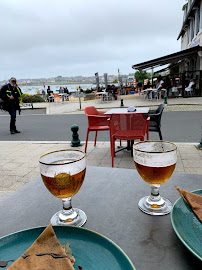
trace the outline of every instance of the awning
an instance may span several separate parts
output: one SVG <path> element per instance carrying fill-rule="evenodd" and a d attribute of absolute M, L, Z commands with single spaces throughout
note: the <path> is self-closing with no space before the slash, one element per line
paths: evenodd
<path fill-rule="evenodd" d="M 181 61 L 176 62 L 178 63 L 172 64 L 162 69 L 158 70 L 154 72 L 154 75 L 162 72 L 168 71 L 170 69 L 178 66 L 184 62 L 184 60 L 179 60 Z"/>
<path fill-rule="evenodd" d="M 161 66 L 172 63 L 176 63 L 181 60 L 183 60 L 195 54 L 199 51 L 202 50 L 202 47 L 198 46 L 195 46 L 195 47 L 180 51 L 179 52 L 168 55 L 158 58 L 148 61 L 133 65 L 132 68 L 135 69 L 142 70 L 154 68 L 160 66 Z"/>

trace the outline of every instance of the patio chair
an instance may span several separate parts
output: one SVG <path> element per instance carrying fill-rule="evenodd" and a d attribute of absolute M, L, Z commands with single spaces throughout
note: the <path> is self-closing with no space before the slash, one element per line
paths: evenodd
<path fill-rule="evenodd" d="M 96 146 L 97 134 L 98 131 L 102 131 L 109 130 L 109 122 L 106 120 L 110 117 L 105 115 L 104 116 L 105 111 L 97 111 L 95 107 L 93 106 L 87 106 L 89 107 L 85 107 L 84 110 L 85 113 L 88 118 L 88 125 L 86 138 L 85 151 L 86 154 L 87 149 L 88 138 L 90 130 L 91 131 L 95 131 L 95 135 L 94 146 Z"/>
<path fill-rule="evenodd" d="M 51 92 L 50 94 L 47 99 L 48 99 L 48 102 L 54 102 L 54 96 Z"/>
<path fill-rule="evenodd" d="M 154 132 L 158 132 L 159 134 L 160 140 L 163 140 L 161 130 L 161 119 L 163 111 L 166 105 L 167 104 L 160 104 L 158 108 L 156 109 L 158 110 L 149 110 L 148 116 L 150 117 L 149 127 L 149 131 Z"/>
<path fill-rule="evenodd" d="M 139 139 L 142 141 L 144 141 L 145 134 L 147 134 L 147 140 L 149 140 L 149 116 L 146 120 L 146 117 L 141 113 L 123 113 L 119 114 L 113 114 L 111 115 L 111 119 L 109 119 L 110 133 L 111 154 L 112 160 L 112 167 L 114 167 L 115 146 L 115 142 L 117 139 L 122 140 L 133 141 Z"/>
<path fill-rule="evenodd" d="M 55 93 L 57 94 L 53 94 L 54 96 L 55 103 L 56 102 L 60 102 L 62 99 L 59 94 Z"/>
<path fill-rule="evenodd" d="M 147 90 L 143 90 L 139 92 L 140 99 L 146 99 L 147 97 Z"/>

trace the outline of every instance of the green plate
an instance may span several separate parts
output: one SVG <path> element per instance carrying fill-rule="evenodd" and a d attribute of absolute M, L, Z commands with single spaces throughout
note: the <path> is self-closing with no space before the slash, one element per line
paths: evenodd
<path fill-rule="evenodd" d="M 59 240 L 62 245 L 67 241 L 70 243 L 70 247 L 76 260 L 74 267 L 77 269 L 77 266 L 81 266 L 85 270 L 89 270 L 93 269 L 100 270 L 134 270 L 135 268 L 130 260 L 120 247 L 113 242 L 107 238 L 93 231 L 87 229 L 67 226 L 66 227 L 60 226 L 54 226 L 54 230 Z M 46 227 L 39 227 L 30 229 L 17 232 L 0 238 L 0 261 L 5 261 L 13 259 L 15 260 L 23 254 L 28 248 L 36 239 L 44 229 Z M 12 264 L 10 261 L 7 268 Z"/>
<path fill-rule="evenodd" d="M 171 215 L 171 222 L 174 230 L 177 235 L 184 245 L 197 257 L 201 260 L 202 260 L 202 224 L 193 212 L 190 206 L 186 203 L 184 201 L 181 197 L 175 203 L 172 210 Z M 202 195 L 202 189 L 193 191 L 191 192 L 199 195 Z"/>

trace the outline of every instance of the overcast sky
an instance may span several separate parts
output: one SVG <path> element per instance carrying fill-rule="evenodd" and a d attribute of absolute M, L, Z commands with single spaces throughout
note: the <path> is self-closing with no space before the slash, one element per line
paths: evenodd
<path fill-rule="evenodd" d="M 181 29 L 183 16 L 182 7 L 186 2 L 183 0 L 140 0 L 51 0 L 0 0 L 0 80 L 7 79 L 12 76 L 19 78 L 46 78 L 58 76 L 75 76 L 79 75 L 86 76 L 94 76 L 94 72 L 99 72 L 99 75 L 103 75 L 103 73 L 116 74 L 119 67 L 121 74 L 126 74 L 134 72 L 131 66 L 138 63 L 149 60 L 179 51 L 181 47 L 181 42 L 176 40 Z"/>

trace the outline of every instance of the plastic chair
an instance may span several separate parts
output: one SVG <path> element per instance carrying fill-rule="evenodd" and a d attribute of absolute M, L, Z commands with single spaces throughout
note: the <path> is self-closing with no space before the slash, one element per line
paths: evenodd
<path fill-rule="evenodd" d="M 157 110 L 153 111 L 155 110 L 150 110 L 148 114 L 148 115 L 150 118 L 149 127 L 149 131 L 154 132 L 158 132 L 159 134 L 160 140 L 163 140 L 161 130 L 161 119 L 163 111 L 166 105 L 167 104 L 160 104 Z"/>
<path fill-rule="evenodd" d="M 60 102 L 62 99 L 59 94 L 55 93 L 57 94 L 53 94 L 54 96 L 55 103 L 56 102 Z"/>
<path fill-rule="evenodd" d="M 110 129 L 110 135 L 111 151 L 112 163 L 112 167 L 114 167 L 115 145 L 115 141 L 118 139 L 122 140 L 133 141 L 139 139 L 142 141 L 144 141 L 145 134 L 147 134 L 147 140 L 149 140 L 149 116 L 146 120 L 146 117 L 141 113 L 125 113 L 120 114 L 112 114 L 111 119 L 108 120 L 110 124 L 109 123 Z"/>
<path fill-rule="evenodd" d="M 88 118 L 88 126 L 86 139 L 85 150 L 85 154 L 87 150 L 87 148 L 88 136 L 90 131 L 94 131 L 96 132 L 95 135 L 94 146 L 96 146 L 97 134 L 98 131 L 102 131 L 109 130 L 109 122 L 106 120 L 110 117 L 105 115 L 104 116 L 105 111 L 97 111 L 95 107 L 93 106 L 87 106 L 89 107 L 85 107 L 84 110 L 85 113 Z"/>

